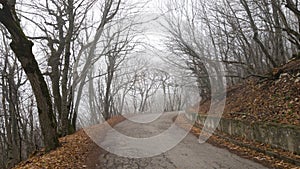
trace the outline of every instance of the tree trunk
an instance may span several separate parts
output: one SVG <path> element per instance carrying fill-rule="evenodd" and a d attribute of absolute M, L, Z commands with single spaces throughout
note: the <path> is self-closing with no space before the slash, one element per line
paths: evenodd
<path fill-rule="evenodd" d="M 56 121 L 53 112 L 51 99 L 47 85 L 42 74 L 40 70 L 37 62 L 32 52 L 33 43 L 27 39 L 21 27 L 15 11 L 15 3 L 10 1 L 8 2 L 4 1 L 0 1 L 3 7 L 0 11 L 0 22 L 4 25 L 11 35 L 12 41 L 10 45 L 16 56 L 20 62 L 29 80 L 36 98 L 38 111 L 39 115 L 39 119 L 46 149 L 46 151 L 52 150 L 59 146 L 58 138 L 56 130 Z"/>
<path fill-rule="evenodd" d="M 65 56 L 64 67 L 62 77 L 62 102 L 61 106 L 62 114 L 62 127 L 63 135 L 72 134 L 76 131 L 76 125 L 71 125 L 72 123 L 72 119 L 73 118 L 69 117 L 70 113 L 70 108 L 68 102 L 68 95 L 70 98 L 71 94 L 70 92 L 69 94 L 68 83 L 68 78 L 70 66 L 71 48 L 71 44 L 74 31 L 74 23 L 75 19 L 74 10 L 74 1 L 72 0 L 68 0 L 68 8 L 67 10 L 69 14 L 69 28 L 68 33 L 66 37 L 65 52 Z"/>
<path fill-rule="evenodd" d="M 286 62 L 284 54 L 285 53 L 284 49 L 283 38 L 282 29 L 279 27 L 281 26 L 280 23 L 278 11 L 279 9 L 278 10 L 277 6 L 279 7 L 280 6 L 277 1 L 271 1 L 272 5 L 273 12 L 273 16 L 275 27 L 275 49 L 274 47 L 275 53 L 275 57 L 276 63 L 283 64 Z"/>
<path fill-rule="evenodd" d="M 269 53 L 267 49 L 264 44 L 263 44 L 259 38 L 259 30 L 255 23 L 254 18 L 253 20 L 252 14 L 248 5 L 246 1 L 244 0 L 240 0 L 240 1 L 244 8 L 247 14 L 250 21 L 251 29 L 252 29 L 254 34 L 253 37 L 254 41 L 258 44 L 262 51 L 265 55 L 266 57 L 270 62 L 273 68 L 278 66 L 278 65 Z"/>
<path fill-rule="evenodd" d="M 104 112 L 103 116 L 105 120 L 108 120 L 111 116 L 111 111 L 110 109 L 111 103 L 110 99 L 111 99 L 110 93 L 111 95 L 111 86 L 114 74 L 114 69 L 113 71 L 114 64 L 111 63 L 113 62 L 111 61 L 108 62 L 112 65 L 109 65 L 107 69 L 108 70 L 107 81 L 105 94 L 104 103 Z M 110 55 L 109 57 L 111 57 Z"/>

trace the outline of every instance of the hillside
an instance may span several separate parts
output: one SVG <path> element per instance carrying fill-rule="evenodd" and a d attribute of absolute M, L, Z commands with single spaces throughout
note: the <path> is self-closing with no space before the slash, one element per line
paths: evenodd
<path fill-rule="evenodd" d="M 90 138 L 83 129 L 81 129 L 75 133 L 59 139 L 61 146 L 55 150 L 45 154 L 44 150 L 37 151 L 32 154 L 30 158 L 18 164 L 14 169 L 42 169 L 40 168 L 47 169 L 71 169 L 88 168 L 89 163 L 88 159 L 94 156 L 93 151 L 99 148 Z M 116 116 L 118 117 L 114 117 L 107 121 L 112 127 L 125 119 L 121 116 Z M 98 125 L 92 126 L 88 128 L 98 132 L 105 127 L 102 123 Z"/>
<path fill-rule="evenodd" d="M 265 78 L 261 77 L 250 77 L 235 86 L 231 87 L 227 90 L 226 105 L 224 110 L 223 117 L 229 118 L 240 119 L 253 122 L 256 121 L 264 121 L 287 124 L 300 125 L 300 60 L 293 60 L 283 66 L 273 70 L 273 72 L 268 74 Z M 210 101 L 206 101 L 201 104 L 199 113 L 204 114 L 208 112 L 210 104 Z M 218 104 L 214 107 L 218 108 Z"/>

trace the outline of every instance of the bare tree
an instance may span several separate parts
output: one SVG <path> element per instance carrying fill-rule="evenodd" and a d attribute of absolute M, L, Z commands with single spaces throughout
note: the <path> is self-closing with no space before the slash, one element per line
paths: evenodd
<path fill-rule="evenodd" d="M 96 40 L 94 37 L 91 42 L 83 45 L 79 55 L 82 59 L 83 64 L 80 74 L 75 74 L 75 79 L 79 80 L 78 89 L 76 92 L 76 106 L 79 106 L 80 98 L 78 98 L 84 90 L 85 83 L 88 83 L 88 88 L 87 90 L 89 94 L 88 103 L 93 119 L 97 119 L 102 116 L 105 119 L 107 119 L 114 115 L 118 114 L 121 111 L 116 109 L 116 97 L 123 88 L 127 82 L 122 83 L 117 86 L 115 82 L 124 75 L 121 70 L 123 67 L 123 63 L 125 63 L 133 52 L 136 47 L 139 43 L 136 37 L 139 32 L 136 27 L 141 24 L 136 18 L 141 10 L 138 6 L 139 2 L 134 4 L 122 3 L 119 1 L 113 2 L 107 1 L 107 7 L 104 7 L 103 14 L 99 26 L 96 32 Z M 85 81 L 85 73 L 88 73 L 88 79 Z M 77 64 L 80 65 L 80 60 L 77 60 Z M 92 93 L 97 90 L 97 95 Z M 100 70 L 96 68 L 101 67 Z M 100 112 L 101 116 L 98 116 Z M 78 109 L 78 107 L 74 110 Z"/>
<path fill-rule="evenodd" d="M 31 85 L 36 98 L 39 115 L 39 119 L 42 123 L 40 124 L 42 131 L 47 152 L 48 151 L 54 149 L 59 145 L 57 132 L 56 131 L 56 123 L 55 116 L 53 112 L 51 99 L 47 85 L 42 74 L 40 70 L 37 62 L 32 52 L 32 48 L 33 44 L 26 36 L 23 31 L 20 25 L 15 9 L 15 1 L 1 1 L 2 8 L 0 11 L 0 21 L 6 28 L 10 34 L 12 39 L 12 43 L 10 45 L 16 56 L 20 62 L 28 78 Z"/>
<path fill-rule="evenodd" d="M 71 57 L 75 58 L 76 53 L 73 49 L 76 41 L 75 40 L 78 36 L 83 28 L 83 23 L 86 19 L 88 13 L 95 1 L 90 1 L 86 2 L 81 0 L 55 1 L 51 0 L 47 0 L 42 2 L 34 2 L 30 4 L 25 4 L 26 7 L 36 9 L 36 10 L 28 12 L 29 11 L 24 11 L 23 17 L 35 25 L 38 30 L 35 36 L 30 38 L 40 43 L 47 42 L 47 46 L 39 45 L 41 46 L 41 50 L 45 55 L 47 59 L 48 68 L 45 74 L 50 76 L 51 86 L 55 109 L 57 116 L 59 134 L 62 136 L 75 132 L 76 128 L 76 116 L 70 116 L 72 109 L 71 105 L 72 99 L 71 75 L 72 71 L 71 67 L 73 62 Z"/>
<path fill-rule="evenodd" d="M 77 116 L 81 98 L 84 87 L 86 83 L 86 78 L 89 72 L 93 67 L 94 64 L 103 56 L 105 51 L 106 51 L 106 47 L 103 48 L 101 53 L 97 55 L 96 52 L 97 46 L 101 37 L 103 36 L 103 33 L 108 23 L 110 23 L 114 18 L 118 12 L 120 8 L 121 2 L 121 0 L 116 1 L 112 0 L 105 0 L 102 10 L 102 14 L 100 22 L 97 27 L 95 35 L 91 41 L 87 43 L 82 45 L 76 60 L 75 65 L 74 63 L 73 84 L 72 88 L 73 90 L 73 97 L 75 94 L 75 90 L 76 92 L 76 100 L 74 100 L 74 109 L 73 116 Z M 80 61 L 82 61 L 82 57 L 84 57 L 84 55 L 86 56 L 83 67 L 81 70 L 81 72 L 78 70 Z"/>
<path fill-rule="evenodd" d="M 220 72 L 213 63 L 222 61 L 226 67 L 226 75 L 231 85 L 249 76 L 265 77 L 264 74 L 276 67 L 287 62 L 292 55 L 298 53 L 299 27 L 298 17 L 299 11 L 297 7 L 298 2 L 292 1 L 287 1 L 282 3 L 278 0 L 272 1 L 253 1 L 235 0 L 231 1 L 227 0 L 215 2 L 197 1 L 193 0 L 183 1 L 169 0 L 166 5 L 168 11 L 165 15 L 165 19 L 167 23 L 166 29 L 169 33 L 166 45 L 169 50 L 173 54 L 172 58 L 167 60 L 179 67 L 192 70 L 194 75 L 200 77 L 206 77 L 208 72 L 202 71 L 212 66 L 218 72 Z M 207 84 L 208 81 L 203 78 L 199 78 L 200 83 Z M 206 89 L 210 90 L 210 86 Z"/>

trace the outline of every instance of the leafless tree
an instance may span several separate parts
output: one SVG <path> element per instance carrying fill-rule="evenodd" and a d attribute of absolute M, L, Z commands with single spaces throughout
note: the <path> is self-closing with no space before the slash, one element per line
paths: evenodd
<path fill-rule="evenodd" d="M 93 71 L 93 66 L 105 53 L 107 46 L 102 47 L 102 52 L 101 52 L 97 54 L 96 51 L 99 41 L 102 37 L 104 32 L 107 27 L 107 23 L 108 24 L 112 21 L 119 11 L 121 3 L 121 0 L 116 1 L 112 0 L 105 0 L 103 5 L 102 8 L 102 14 L 101 19 L 98 24 L 95 35 L 93 37 L 90 42 L 88 42 L 89 38 L 89 37 L 86 38 L 87 42 L 82 44 L 74 65 L 73 80 L 73 84 L 72 88 L 73 90 L 73 94 L 71 94 L 77 98 L 73 101 L 74 103 L 74 107 L 73 116 L 77 116 L 83 90 L 86 83 L 86 78 L 88 74 L 92 69 Z M 83 61 L 83 65 L 81 71 L 79 69 L 82 61 Z M 76 92 L 76 97 L 75 95 L 75 90 Z M 87 33 L 88 37 L 89 33 Z M 83 59 L 83 57 L 87 57 Z"/>
<path fill-rule="evenodd" d="M 75 132 L 76 128 L 76 119 L 74 120 L 74 116 L 70 116 L 72 109 L 71 105 L 72 99 L 71 75 L 72 71 L 71 67 L 73 62 L 72 57 L 75 58 L 76 51 L 74 51 L 75 41 L 83 28 L 83 23 L 86 19 L 88 12 L 95 3 L 95 0 L 86 2 L 81 0 L 55 1 L 50 0 L 46 0 L 40 2 L 36 1 L 29 4 L 22 4 L 27 8 L 34 9 L 36 10 L 23 11 L 23 17 L 35 25 L 37 30 L 34 37 L 29 37 L 40 44 L 47 43 L 47 46 L 43 45 L 40 45 L 40 49 L 47 59 L 47 64 L 48 68 L 44 74 L 49 75 L 51 82 L 51 86 L 55 109 L 57 116 L 59 134 L 62 136 Z"/>
<path fill-rule="evenodd" d="M 261 1 L 226 0 L 215 2 L 197 1 L 191 0 L 183 1 L 169 0 L 166 6 L 168 12 L 164 15 L 167 23 L 166 29 L 169 33 L 166 45 L 173 54 L 173 59 L 169 59 L 170 62 L 183 68 L 188 68 L 192 70 L 197 77 L 206 77 L 208 72 L 202 71 L 211 66 L 218 72 L 219 72 L 211 62 L 223 62 L 226 67 L 226 76 L 231 85 L 249 76 L 266 77 L 262 74 L 268 73 L 273 68 L 286 63 L 293 54 L 298 55 L 299 26 L 298 22 L 299 16 L 298 1 L 289 1 L 281 2 L 280 0 L 272 1 L 265 0 Z M 201 84 L 208 84 L 210 81 L 200 78 Z M 207 89 L 210 90 L 209 84 Z"/>
<path fill-rule="evenodd" d="M 55 116 L 53 112 L 51 99 L 47 85 L 41 72 L 32 50 L 33 42 L 29 40 L 24 33 L 17 15 L 15 9 L 15 1 L 0 1 L 2 7 L 0 11 L 0 22 L 3 24 L 10 34 L 12 41 L 10 45 L 16 56 L 20 62 L 32 87 L 33 92 L 36 98 L 39 115 L 39 119 L 42 123 L 40 124 L 42 131 L 47 152 L 48 151 L 54 149 L 59 146 L 58 137 L 56 130 L 56 121 Z"/>
<path fill-rule="evenodd" d="M 34 132 L 34 128 L 38 127 L 34 124 L 34 99 L 31 91 L 28 87 L 27 79 L 24 76 L 24 72 L 21 67 L 10 48 L 8 44 L 8 32 L 1 27 L 2 35 L 0 46 L 1 46 L 0 58 L 1 68 L 0 75 L 1 73 L 1 83 L 0 81 L 1 97 L 2 97 L 0 109 L 0 118 L 1 124 L 0 133 L 2 144 L 0 145 L 1 153 L 1 159 L 0 168 L 10 168 L 22 160 L 26 159 L 29 155 L 33 151 L 37 148 L 35 145 L 42 146 L 38 142 L 33 139 L 35 131 Z M 40 138 L 36 139 L 40 141 Z"/>

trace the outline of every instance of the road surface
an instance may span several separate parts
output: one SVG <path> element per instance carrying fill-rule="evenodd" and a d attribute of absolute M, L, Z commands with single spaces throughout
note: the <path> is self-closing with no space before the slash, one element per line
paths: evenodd
<path fill-rule="evenodd" d="M 231 153 L 228 150 L 219 148 L 211 145 L 207 143 L 199 144 L 197 139 L 193 134 L 188 134 L 185 138 L 173 148 L 168 151 L 153 157 L 139 158 L 122 157 L 106 151 L 101 151 L 101 153 L 94 153 L 93 158 L 88 167 L 88 168 L 103 169 L 264 169 L 265 167 L 259 164 Z M 120 138 L 116 138 L 116 132 L 119 132 L 128 136 L 138 138 L 146 138 L 158 135 L 167 129 L 172 125 L 173 121 L 172 118 L 176 115 L 173 113 L 165 113 L 158 119 L 148 124 L 144 124 L 133 122 L 129 120 L 126 120 L 118 124 L 113 128 L 116 130 L 109 129 L 106 133 L 104 138 L 99 142 L 108 150 L 113 147 L 122 151 L 130 152 L 132 148 L 128 144 L 125 139 Z M 152 115 L 139 115 L 132 118 L 134 121 L 138 121 L 152 118 Z M 150 149 L 155 150 L 152 144 L 144 147 Z M 157 147 L 160 148 L 161 143 L 156 143 Z M 185 130 L 180 129 L 179 133 Z"/>

